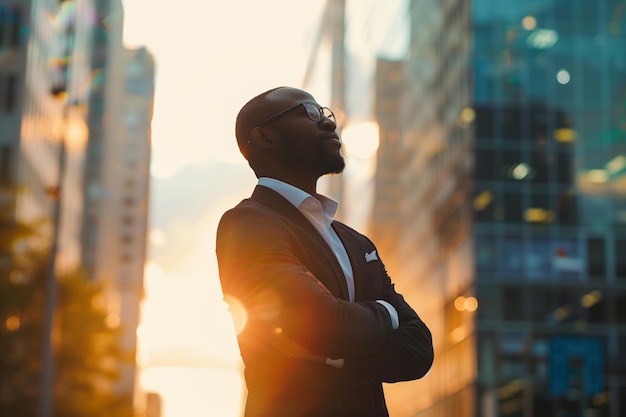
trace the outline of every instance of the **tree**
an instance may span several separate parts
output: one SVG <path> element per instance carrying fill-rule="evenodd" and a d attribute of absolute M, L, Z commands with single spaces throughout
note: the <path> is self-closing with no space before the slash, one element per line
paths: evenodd
<path fill-rule="evenodd" d="M 70 272 L 58 278 L 58 296 L 53 337 L 55 355 L 53 399 L 55 417 L 98 417 L 110 416 L 129 417 L 133 415 L 132 400 L 116 394 L 113 390 L 113 383 L 119 378 L 116 369 L 120 363 L 134 362 L 134 352 L 122 352 L 120 348 L 120 330 L 107 325 L 107 312 L 98 303 L 104 289 L 79 272 Z M 36 417 L 38 409 L 43 350 L 46 279 L 48 261 L 47 250 L 38 250 L 32 242 L 37 240 L 37 228 L 14 221 L 11 210 L 5 210 L 0 201 L 0 416 L 23 417 Z"/>

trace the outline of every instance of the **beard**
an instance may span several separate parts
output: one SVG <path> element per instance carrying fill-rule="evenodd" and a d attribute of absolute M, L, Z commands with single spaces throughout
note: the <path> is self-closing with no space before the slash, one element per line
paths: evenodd
<path fill-rule="evenodd" d="M 304 170 L 319 177 L 329 174 L 338 174 L 342 173 L 345 167 L 345 160 L 339 149 L 333 148 L 331 149 L 322 142 L 311 153 L 311 150 L 305 151 L 295 145 L 296 141 L 288 141 L 283 149 L 282 159 L 286 164 L 291 166 L 296 170 Z"/>
<path fill-rule="evenodd" d="M 320 156 L 320 161 L 321 175 L 332 174 L 338 174 L 342 173 L 345 168 L 345 161 L 341 153 L 332 154 L 327 152 L 322 152 Z"/>

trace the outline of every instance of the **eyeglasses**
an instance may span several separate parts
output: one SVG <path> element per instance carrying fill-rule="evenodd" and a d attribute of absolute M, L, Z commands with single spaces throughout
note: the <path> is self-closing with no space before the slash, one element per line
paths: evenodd
<path fill-rule="evenodd" d="M 278 119 L 287 113 L 300 106 L 303 106 L 306 111 L 306 115 L 311 121 L 318 122 L 322 121 L 325 118 L 329 118 L 336 124 L 336 119 L 334 114 L 329 108 L 325 107 L 319 107 L 315 104 L 310 102 L 303 102 L 286 109 L 282 111 L 260 123 L 258 126 L 262 126 Z"/>

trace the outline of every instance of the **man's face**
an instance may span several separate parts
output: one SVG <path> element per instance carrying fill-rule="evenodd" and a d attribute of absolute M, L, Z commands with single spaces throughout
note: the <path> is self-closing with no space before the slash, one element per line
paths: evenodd
<path fill-rule="evenodd" d="M 267 103 L 271 110 L 268 114 L 277 114 L 289 108 L 294 107 L 278 118 L 264 125 L 277 140 L 277 147 L 275 151 L 279 152 L 281 162 L 292 170 L 296 169 L 304 174 L 312 174 L 318 177 L 326 174 L 342 172 L 345 166 L 344 159 L 340 152 L 342 144 L 338 135 L 335 131 L 337 126 L 332 119 L 323 116 L 321 121 L 314 121 L 310 119 L 304 106 L 298 104 L 305 102 L 312 103 L 318 108 L 322 108 L 311 95 L 301 90 L 289 88 L 281 88 L 267 95 Z"/>

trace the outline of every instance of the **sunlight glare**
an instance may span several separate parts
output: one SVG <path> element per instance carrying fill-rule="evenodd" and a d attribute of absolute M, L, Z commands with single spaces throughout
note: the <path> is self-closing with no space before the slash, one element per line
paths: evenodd
<path fill-rule="evenodd" d="M 155 229 L 150 232 L 149 239 L 150 243 L 156 247 L 162 247 L 166 244 L 167 240 L 167 238 L 165 234 L 162 230 L 158 229 Z"/>
<path fill-rule="evenodd" d="M 148 392 L 155 392 L 160 394 L 162 398 L 162 417 L 238 417 L 242 414 L 243 404 L 245 396 L 245 386 L 240 371 L 235 369 L 196 368 L 177 367 L 157 367 L 142 371 L 140 378 L 140 385 Z"/>
<path fill-rule="evenodd" d="M 247 313 L 243 305 L 237 298 L 225 296 L 225 300 L 229 307 L 229 311 L 232 317 L 234 324 L 236 333 L 239 335 L 244 328 L 247 322 Z"/>
<path fill-rule="evenodd" d="M 378 148 L 379 144 L 379 134 L 378 125 L 373 122 L 360 122 L 358 123 L 350 124 L 342 131 L 342 139 L 346 146 L 346 152 L 361 159 L 367 159 L 374 155 Z"/>

